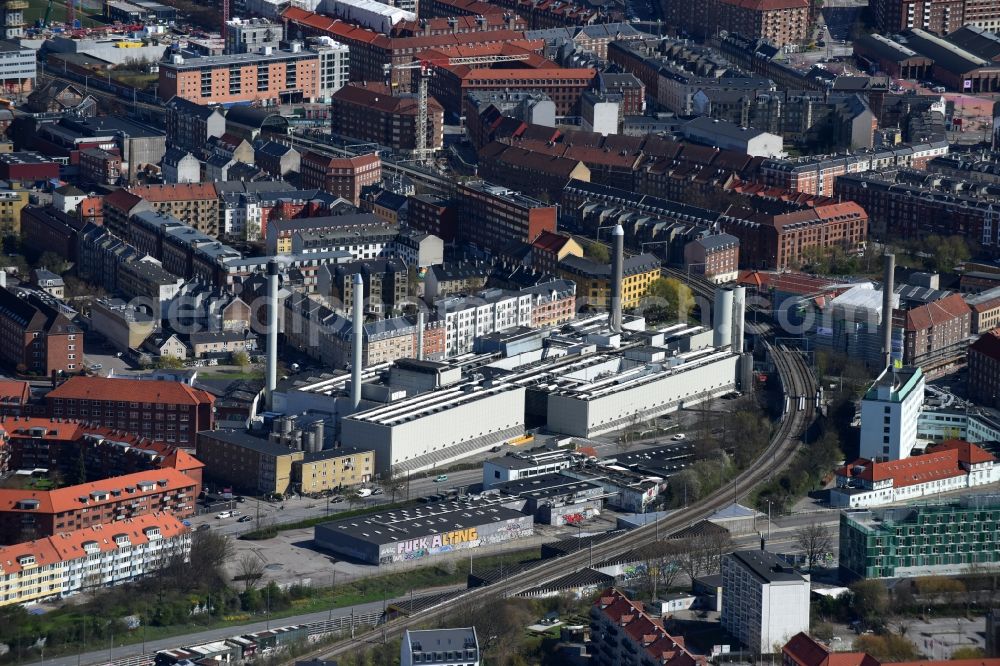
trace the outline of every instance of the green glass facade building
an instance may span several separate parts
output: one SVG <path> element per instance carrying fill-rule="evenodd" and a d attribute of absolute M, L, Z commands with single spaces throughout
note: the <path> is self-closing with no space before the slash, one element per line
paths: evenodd
<path fill-rule="evenodd" d="M 1000 495 L 968 496 L 955 501 L 915 505 L 882 509 L 845 511 L 841 513 L 839 539 L 841 576 L 846 579 L 871 578 L 893 578 L 964 573 L 973 568 L 981 570 L 1000 570 Z"/>

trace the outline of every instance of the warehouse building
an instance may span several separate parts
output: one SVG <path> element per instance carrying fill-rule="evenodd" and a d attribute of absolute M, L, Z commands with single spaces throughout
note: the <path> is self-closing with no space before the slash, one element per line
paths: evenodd
<path fill-rule="evenodd" d="M 369 564 L 383 565 L 428 558 L 448 552 L 491 546 L 534 535 L 533 517 L 495 501 L 479 499 L 449 501 L 349 518 L 321 524 L 315 527 L 314 539 L 318 547 L 340 556 L 353 558 Z"/>
<path fill-rule="evenodd" d="M 489 387 L 473 382 L 448 387 L 444 389 L 399 400 L 387 405 L 357 413 L 343 419 L 341 425 L 341 441 L 344 446 L 369 448 L 373 450 L 379 471 L 397 470 L 412 473 L 456 460 L 522 435 L 524 431 L 525 388 L 510 384 L 502 383 Z"/>

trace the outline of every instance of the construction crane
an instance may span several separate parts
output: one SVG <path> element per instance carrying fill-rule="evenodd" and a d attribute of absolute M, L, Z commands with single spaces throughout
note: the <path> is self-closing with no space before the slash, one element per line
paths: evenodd
<path fill-rule="evenodd" d="M 419 70 L 419 74 L 417 94 L 418 102 L 417 130 L 415 134 L 415 158 L 422 164 L 428 164 L 432 153 L 427 146 L 428 100 L 429 79 L 433 74 L 435 67 L 449 65 L 455 66 L 466 65 L 489 64 L 504 62 L 511 62 L 527 60 L 531 55 L 526 53 L 511 55 L 496 55 L 424 59 L 416 60 L 410 63 L 396 65 L 389 63 L 384 66 L 387 82 L 391 88 L 391 70 Z"/>
<path fill-rule="evenodd" d="M 47 7 L 41 25 L 42 28 L 48 27 L 51 15 L 52 7 L 53 0 L 48 0 Z"/>

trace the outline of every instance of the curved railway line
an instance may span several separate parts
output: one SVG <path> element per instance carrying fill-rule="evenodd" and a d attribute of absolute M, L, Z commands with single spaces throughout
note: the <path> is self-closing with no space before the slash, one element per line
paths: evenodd
<path fill-rule="evenodd" d="M 414 614 L 389 621 L 376 628 L 296 658 L 296 660 L 334 657 L 357 648 L 359 644 L 378 642 L 401 634 L 405 629 L 419 626 L 447 616 L 466 603 L 485 604 L 508 597 L 559 578 L 569 572 L 587 567 L 592 560 L 601 561 L 622 554 L 655 538 L 655 530 L 668 534 L 705 518 L 734 501 L 745 497 L 759 484 L 790 463 L 814 417 L 817 383 L 803 356 L 795 350 L 765 343 L 781 379 L 786 398 L 785 409 L 779 424 L 767 448 L 752 467 L 742 472 L 726 487 L 721 488 L 695 504 L 654 524 L 639 527 L 614 539 L 593 545 L 590 549 L 539 562 L 537 566 L 518 573 L 503 581 L 489 586 L 471 589 L 439 605 Z M 704 296 L 708 290 L 714 291 L 715 285 L 697 283 L 691 288 Z"/>

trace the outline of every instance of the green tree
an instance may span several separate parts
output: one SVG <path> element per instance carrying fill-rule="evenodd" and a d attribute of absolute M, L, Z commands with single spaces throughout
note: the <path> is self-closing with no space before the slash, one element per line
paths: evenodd
<path fill-rule="evenodd" d="M 650 284 L 642 304 L 643 312 L 647 318 L 656 321 L 669 321 L 686 322 L 695 304 L 693 293 L 687 285 L 675 278 L 664 278 L 660 277 Z"/>
<path fill-rule="evenodd" d="M 159 356 L 155 366 L 161 369 L 179 369 L 184 367 L 184 362 L 182 359 L 169 355 Z"/>
<path fill-rule="evenodd" d="M 892 662 L 911 661 L 918 658 L 919 654 L 915 646 L 906 638 L 897 634 L 889 634 L 880 635 L 870 634 L 859 636 L 854 643 L 854 650 L 865 652 L 883 662 Z"/>
<path fill-rule="evenodd" d="M 933 269 L 940 271 L 951 271 L 957 266 L 969 260 L 971 253 L 968 245 L 963 237 L 957 235 L 945 237 L 930 235 L 926 239 L 922 246 L 932 253 Z"/>
<path fill-rule="evenodd" d="M 231 358 L 232 364 L 239 366 L 244 372 L 250 363 L 249 355 L 244 351 L 232 352 Z"/>
<path fill-rule="evenodd" d="M 610 264 L 610 251 L 608 246 L 596 241 L 587 241 L 580 244 L 582 244 L 585 257 L 601 264 Z"/>
<path fill-rule="evenodd" d="M 883 581 L 878 579 L 856 581 L 849 587 L 852 594 L 852 606 L 861 619 L 870 625 L 879 626 L 883 624 L 889 608 L 889 594 Z"/>
<path fill-rule="evenodd" d="M 46 251 L 39 257 L 38 266 L 46 269 L 55 273 L 60 274 L 66 271 L 68 267 L 67 263 L 64 258 L 52 251 Z"/>
<path fill-rule="evenodd" d="M 951 660 L 970 659 L 982 659 L 985 655 L 985 651 L 980 648 L 972 646 L 963 646 L 953 651 L 951 655 Z"/>

